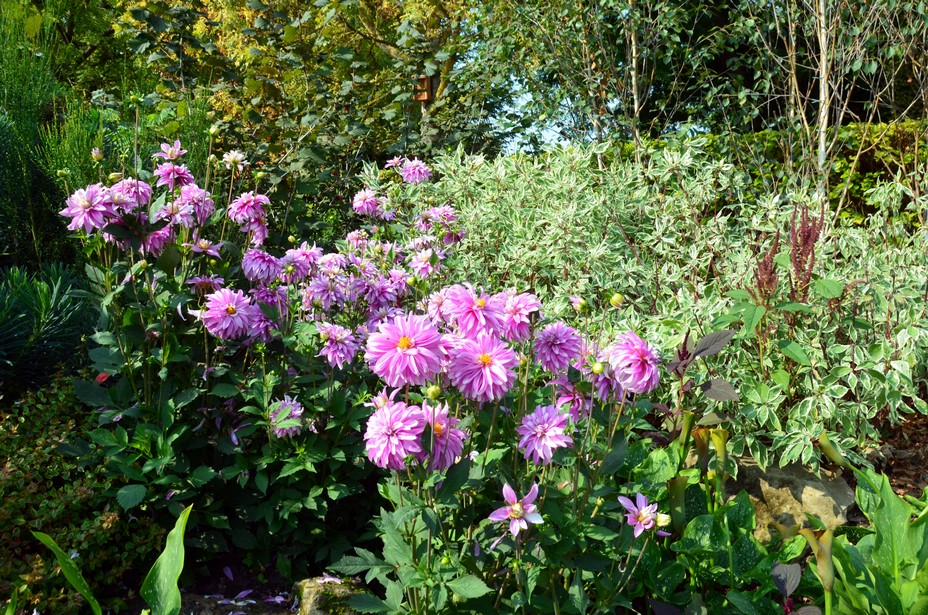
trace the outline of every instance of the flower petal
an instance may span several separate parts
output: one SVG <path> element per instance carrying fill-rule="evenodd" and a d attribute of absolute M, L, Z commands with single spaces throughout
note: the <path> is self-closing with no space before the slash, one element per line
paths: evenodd
<path fill-rule="evenodd" d="M 619 503 L 628 511 L 632 514 L 637 515 L 637 509 L 633 503 L 630 499 L 624 496 L 619 496 L 618 499 Z"/>
<path fill-rule="evenodd" d="M 536 498 L 538 494 L 538 485 L 536 482 L 531 488 L 527 495 L 521 500 L 523 505 L 531 504 Z"/>
<path fill-rule="evenodd" d="M 505 501 L 510 505 L 516 504 L 519 500 L 517 496 L 511 487 L 506 483 L 503 488 L 502 493 Z"/>

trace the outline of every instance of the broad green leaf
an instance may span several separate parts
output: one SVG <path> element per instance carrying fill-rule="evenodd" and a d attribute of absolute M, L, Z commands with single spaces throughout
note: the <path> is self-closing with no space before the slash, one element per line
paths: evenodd
<path fill-rule="evenodd" d="M 53 551 L 63 574 L 69 582 L 85 599 L 95 615 L 103 615 L 99 604 L 94 597 L 91 590 L 74 562 L 55 542 L 50 536 L 41 532 L 32 531 L 33 536 Z"/>
<path fill-rule="evenodd" d="M 127 511 L 141 503 L 145 497 L 147 490 L 145 486 L 135 484 L 133 485 L 127 485 L 121 488 L 117 493 L 117 502 Z"/>
<path fill-rule="evenodd" d="M 797 363 L 804 366 L 811 366 L 811 362 L 805 350 L 797 343 L 791 340 L 779 340 L 778 346 L 783 354 Z"/>
<path fill-rule="evenodd" d="M 152 609 L 152 615 L 177 615 L 181 608 L 181 596 L 178 586 L 178 581 L 184 566 L 184 536 L 186 525 L 193 506 L 188 506 L 179 516 L 174 527 L 168 535 L 164 550 L 147 575 L 140 591 L 140 595 Z"/>
<path fill-rule="evenodd" d="M 825 299 L 835 299 L 841 297 L 845 288 L 845 284 L 839 281 L 831 279 L 822 278 L 817 280 L 813 284 L 813 288 L 818 295 Z"/>
<path fill-rule="evenodd" d="M 364 594 L 351 595 L 348 599 L 348 605 L 355 610 L 361 613 L 389 613 L 390 609 L 384 601 L 370 594 Z"/>
<path fill-rule="evenodd" d="M 481 580 L 475 576 L 471 575 L 468 575 L 452 580 L 447 585 L 450 590 L 456 594 L 464 598 L 476 598 L 485 595 L 491 591 L 489 587 Z"/>

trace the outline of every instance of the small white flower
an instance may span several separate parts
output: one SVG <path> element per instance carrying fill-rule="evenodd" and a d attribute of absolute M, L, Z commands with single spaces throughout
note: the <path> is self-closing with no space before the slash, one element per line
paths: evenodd
<path fill-rule="evenodd" d="M 234 167 L 238 172 L 242 172 L 249 163 L 245 158 L 244 154 L 237 150 L 232 150 L 225 153 L 222 159 L 227 169 L 231 169 Z"/>

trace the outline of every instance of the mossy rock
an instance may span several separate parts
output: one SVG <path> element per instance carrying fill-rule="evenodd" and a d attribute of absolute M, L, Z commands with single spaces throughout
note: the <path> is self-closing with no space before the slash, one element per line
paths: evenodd
<path fill-rule="evenodd" d="M 294 584 L 293 593 L 299 600 L 298 615 L 357 615 L 357 611 L 348 606 L 348 601 L 351 596 L 366 593 L 360 586 L 350 580 L 337 579 L 333 577 L 323 577 L 303 580 Z"/>

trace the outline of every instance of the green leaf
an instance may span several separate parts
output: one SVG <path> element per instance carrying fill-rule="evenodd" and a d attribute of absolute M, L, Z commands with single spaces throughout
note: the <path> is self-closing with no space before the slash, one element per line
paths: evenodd
<path fill-rule="evenodd" d="M 813 283 L 813 288 L 818 295 L 825 299 L 834 299 L 839 298 L 844 294 L 845 284 L 837 280 L 821 278 L 817 280 Z"/>
<path fill-rule="evenodd" d="M 100 606 L 94 597 L 88 585 L 74 562 L 55 542 L 50 536 L 41 532 L 32 531 L 33 536 L 50 549 L 55 555 L 60 568 L 65 577 L 69 582 L 85 599 L 95 615 L 103 615 Z"/>
<path fill-rule="evenodd" d="M 390 608 L 380 599 L 370 594 L 358 594 L 350 596 L 348 600 L 348 605 L 355 610 L 361 613 L 386 613 L 390 612 Z"/>
<path fill-rule="evenodd" d="M 194 470 L 189 476 L 189 481 L 194 488 L 200 488 L 216 476 L 216 472 L 211 468 L 202 464 Z"/>
<path fill-rule="evenodd" d="M 582 581 L 579 574 L 575 574 L 573 581 L 568 591 L 568 595 L 571 603 L 580 613 L 587 613 L 590 603 L 589 599 L 583 588 Z"/>
<path fill-rule="evenodd" d="M 766 307 L 754 305 L 749 305 L 744 310 L 742 314 L 742 319 L 744 323 L 744 331 L 746 332 L 753 333 L 757 328 L 766 312 Z"/>
<path fill-rule="evenodd" d="M 164 550 L 147 575 L 140 591 L 141 596 L 152 609 L 152 615 L 177 615 L 181 608 L 181 596 L 178 586 L 178 581 L 184 566 L 184 533 L 192 506 L 188 506 L 180 515 L 177 520 L 174 528 L 168 535 Z"/>
<path fill-rule="evenodd" d="M 811 366 L 811 362 L 808 356 L 801 346 L 794 341 L 788 340 L 779 340 L 778 346 L 783 354 L 797 363 L 801 365 L 809 367 Z"/>
<path fill-rule="evenodd" d="M 614 474 L 621 468 L 624 463 L 627 452 L 627 441 L 624 436 L 619 435 L 611 450 L 606 455 L 603 459 L 600 470 L 603 476 L 610 476 Z"/>
<path fill-rule="evenodd" d="M 117 491 L 117 502 L 127 511 L 141 503 L 147 492 L 147 488 L 143 485 L 126 485 Z"/>
<path fill-rule="evenodd" d="M 113 402 L 107 389 L 104 389 L 94 383 L 75 379 L 72 381 L 74 389 L 75 395 L 80 401 L 89 406 L 94 407 L 111 406 Z"/>
<path fill-rule="evenodd" d="M 476 598 L 485 595 L 491 591 L 489 587 L 481 580 L 475 576 L 471 575 L 467 575 L 448 582 L 447 587 L 454 593 L 464 598 Z"/>

